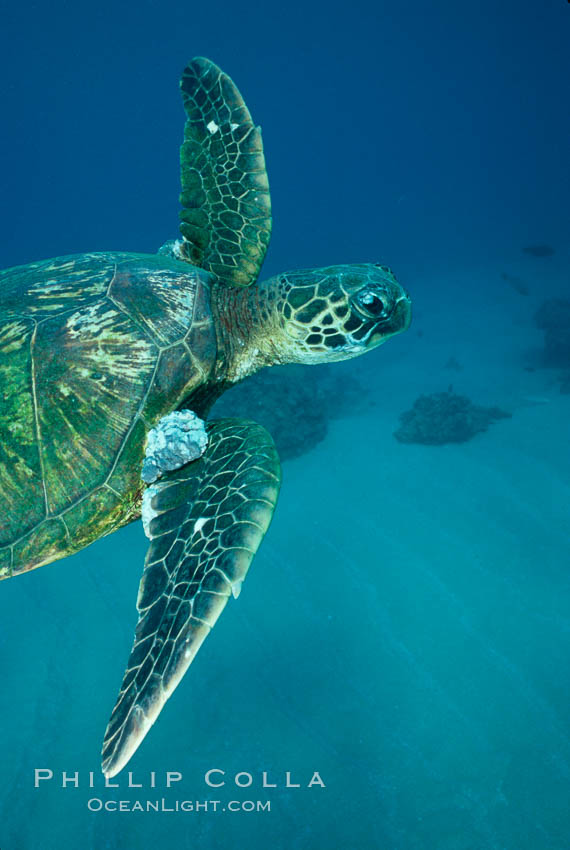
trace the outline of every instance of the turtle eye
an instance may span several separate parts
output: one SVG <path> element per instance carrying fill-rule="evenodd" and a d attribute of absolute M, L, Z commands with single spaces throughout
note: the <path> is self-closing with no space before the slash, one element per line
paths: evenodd
<path fill-rule="evenodd" d="M 379 318 L 388 317 L 390 310 L 388 299 L 375 290 L 365 289 L 357 294 L 356 299 L 357 305 L 369 316 L 375 318 Z"/>

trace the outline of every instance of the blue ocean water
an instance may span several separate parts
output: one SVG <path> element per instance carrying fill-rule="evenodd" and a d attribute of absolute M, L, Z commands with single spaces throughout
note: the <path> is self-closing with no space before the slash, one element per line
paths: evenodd
<path fill-rule="evenodd" d="M 276 8 L 260 4 L 45 3 L 3 6 L 1 32 L 3 206 L 0 266 L 86 250 L 154 251 L 177 232 L 178 152 L 183 123 L 177 77 L 193 55 L 208 55 L 235 79 L 262 128 L 273 201 L 274 232 L 263 274 L 340 262 L 381 261 L 391 265 L 414 299 L 412 329 L 364 358 L 335 366 L 340 374 L 358 377 L 371 403 L 329 424 L 328 437 L 309 453 L 286 463 L 278 511 L 237 602 L 231 603 L 132 763 L 134 787 L 103 788 L 98 775 L 100 742 L 131 645 L 137 588 L 147 544 L 139 522 L 70 558 L 0 586 L 2 753 L 0 773 L 0 848 L 249 848 L 385 850 L 565 850 L 570 844 L 568 706 L 569 395 L 561 392 L 561 367 L 544 368 L 534 313 L 545 297 L 569 298 L 568 45 L 570 5 L 561 2 L 397 3 L 332 5 L 312 0 Z M 465 444 L 434 446 L 400 444 L 392 437 L 400 415 L 419 395 L 446 390 L 450 384 L 479 404 L 499 406 L 513 414 Z M 168 809 L 175 800 L 270 801 L 271 811 L 89 812 L 88 800 L 163 800 Z M 226 786 L 214 789 L 203 783 L 208 769 L 225 770 Z M 55 778 L 34 789 L 34 768 L 51 769 Z M 79 772 L 79 787 L 61 787 L 61 771 Z M 522 249 L 537 244 L 551 245 L 555 252 L 542 258 Z M 232 778 L 239 772 L 252 774 L 252 786 L 239 789 Z M 184 777 L 170 789 L 164 788 L 166 770 Z M 306 787 L 316 770 L 326 785 Z M 262 788 L 263 772 L 277 788 Z"/>

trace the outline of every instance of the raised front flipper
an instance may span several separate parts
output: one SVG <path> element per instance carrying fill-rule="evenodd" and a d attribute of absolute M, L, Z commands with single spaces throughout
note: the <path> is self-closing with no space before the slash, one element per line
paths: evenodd
<path fill-rule="evenodd" d="M 213 626 L 231 594 L 237 597 L 252 559 L 271 521 L 280 486 L 280 464 L 272 439 L 264 428 L 248 420 L 226 419 L 208 425 L 209 445 L 203 457 L 167 474 L 158 483 L 151 505 L 154 516 L 147 525 L 151 542 L 147 555 L 137 603 L 139 617 L 133 646 L 120 692 L 106 731 L 102 755 L 102 770 L 109 777 L 116 775 L 132 756 L 191 663 L 203 641 Z"/>
<path fill-rule="evenodd" d="M 219 283 L 231 286 L 249 286 L 256 280 L 268 246 L 271 230 L 271 205 L 260 128 L 255 126 L 242 97 L 231 79 L 209 60 L 197 57 L 184 70 L 180 84 L 187 118 L 180 156 L 182 192 L 180 198 L 182 206 L 180 230 L 184 238 L 181 248 L 182 257 L 214 274 Z"/>

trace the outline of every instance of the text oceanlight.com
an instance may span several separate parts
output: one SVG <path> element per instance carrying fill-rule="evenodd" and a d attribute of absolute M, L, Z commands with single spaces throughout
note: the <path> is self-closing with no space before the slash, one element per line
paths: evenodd
<path fill-rule="evenodd" d="M 123 800 L 92 798 L 87 801 L 87 808 L 92 812 L 158 812 L 162 813 L 175 812 L 195 813 L 204 812 L 271 812 L 271 800 L 249 800 L 238 801 L 204 800 L 199 801 L 187 800 L 167 800 L 163 797 L 159 800 Z"/>

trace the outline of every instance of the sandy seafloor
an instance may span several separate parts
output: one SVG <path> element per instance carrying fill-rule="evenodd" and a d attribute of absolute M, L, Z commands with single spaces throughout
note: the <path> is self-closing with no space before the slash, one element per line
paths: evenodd
<path fill-rule="evenodd" d="M 4 791 L 0 838 L 1 850 L 87 846 L 103 850 L 119 848 L 338 848 L 392 850 L 563 850 L 570 845 L 567 802 L 570 773 L 568 730 L 568 557 L 570 502 L 569 395 L 559 394 L 556 369 L 525 370 L 542 341 L 531 320 L 539 297 L 522 298 L 499 281 L 497 269 L 458 272 L 445 281 L 419 281 L 415 323 L 407 334 L 360 361 L 341 365 L 368 386 L 371 404 L 364 413 L 331 422 L 327 439 L 311 452 L 284 465 L 284 482 L 277 513 L 237 602 L 232 600 L 186 677 L 130 765 L 141 789 L 97 789 L 87 788 L 88 770 L 98 771 L 100 741 L 119 686 L 134 627 L 136 591 L 146 544 L 139 522 L 75 557 L 3 584 L 0 595 L 3 743 L 0 777 Z M 514 414 L 467 443 L 437 447 L 401 444 L 392 437 L 399 415 L 420 393 L 444 390 L 450 384 L 479 404 L 500 406 Z M 92 797 L 115 799 L 271 800 L 270 813 L 89 813 L 85 804 Z M 327 788 L 262 789 L 261 773 L 283 785 L 285 772 L 304 785 L 319 770 Z M 209 767 L 227 771 L 228 786 L 208 793 L 202 777 Z M 33 768 L 51 768 L 57 780 L 34 790 Z M 61 770 L 81 772 L 82 786 L 60 790 Z M 171 792 L 162 787 L 164 770 L 181 771 L 185 779 Z M 253 787 L 237 790 L 230 778 L 239 770 L 253 773 Z M 451 355 L 464 367 L 459 372 L 444 368 Z M 147 787 L 150 770 L 157 771 L 158 789 Z"/>

